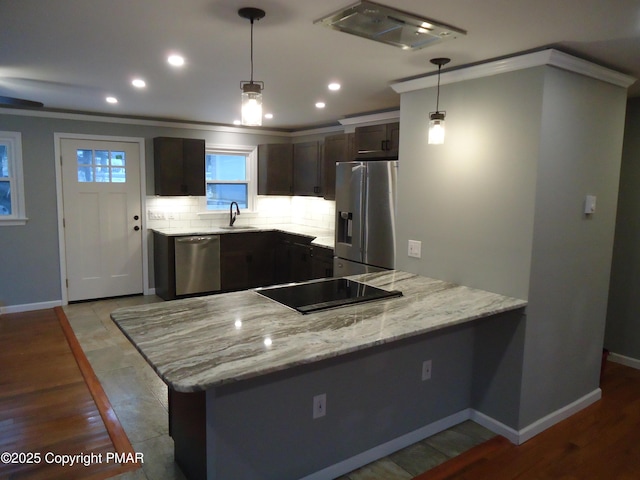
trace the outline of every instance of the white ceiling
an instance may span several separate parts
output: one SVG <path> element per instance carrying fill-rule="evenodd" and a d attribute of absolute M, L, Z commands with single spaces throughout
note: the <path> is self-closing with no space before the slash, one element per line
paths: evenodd
<path fill-rule="evenodd" d="M 450 57 L 453 61 L 445 68 L 454 68 L 550 45 L 640 79 L 640 0 L 379 0 L 385 4 L 467 30 L 468 35 L 414 52 L 410 52 L 315 25 L 314 21 L 354 2 L 350 0 L 51 0 L 0 0 L 0 95 L 43 101 L 44 108 L 224 124 L 230 124 L 239 117 L 240 81 L 250 79 L 249 45 L 250 23 L 236 14 L 240 7 L 257 7 L 266 11 L 266 17 L 254 24 L 254 79 L 265 81 L 264 108 L 275 116 L 262 124 L 267 128 L 300 129 L 336 123 L 340 118 L 399 107 L 399 96 L 389 86 L 400 79 L 433 73 L 436 69 L 428 60 L 435 57 Z M 173 50 L 186 56 L 186 65 L 180 71 L 169 67 L 164 59 Z M 140 92 L 129 84 L 136 75 L 145 78 L 148 87 Z M 326 89 L 329 81 L 339 81 L 343 88 L 335 93 Z M 639 81 L 630 88 L 629 96 L 640 96 Z M 119 103 L 111 106 L 104 101 L 107 95 L 117 96 Z M 318 111 L 313 104 L 320 99 L 326 102 L 326 108 Z"/>

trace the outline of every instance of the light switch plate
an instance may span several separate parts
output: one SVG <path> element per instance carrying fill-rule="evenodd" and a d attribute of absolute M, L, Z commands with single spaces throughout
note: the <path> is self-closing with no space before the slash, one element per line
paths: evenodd
<path fill-rule="evenodd" d="M 410 257 L 417 258 L 421 258 L 421 241 L 412 240 L 408 240 L 408 256 Z"/>
<path fill-rule="evenodd" d="M 585 208 L 584 213 L 588 215 L 594 214 L 596 209 L 596 196 L 592 195 L 587 195 L 585 198 Z"/>

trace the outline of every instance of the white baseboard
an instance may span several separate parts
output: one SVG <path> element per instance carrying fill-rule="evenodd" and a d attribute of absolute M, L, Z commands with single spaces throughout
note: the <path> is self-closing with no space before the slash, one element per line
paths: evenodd
<path fill-rule="evenodd" d="M 55 301 L 43 302 L 37 303 L 17 305 L 4 306 L 0 307 L 0 314 L 18 313 L 37 310 L 54 308 L 62 305 L 62 300 L 57 300 Z"/>
<path fill-rule="evenodd" d="M 609 355 L 608 359 L 613 362 L 617 363 L 637 369 L 640 369 L 640 360 L 630 357 L 618 354 L 612 352 Z"/>
<path fill-rule="evenodd" d="M 300 480 L 328 480 L 333 479 L 380 459 L 408 446 L 454 426 L 467 420 L 472 420 L 497 434 L 505 437 L 513 444 L 520 445 L 550 427 L 587 407 L 601 398 L 602 390 L 598 388 L 577 400 L 549 414 L 526 427 L 518 431 L 476 410 L 470 408 L 459 412 L 368 450 L 348 459 L 301 478 Z"/>
<path fill-rule="evenodd" d="M 514 444 L 519 445 L 530 439 L 552 426 L 567 418 L 592 404 L 600 399 L 602 395 L 602 389 L 598 388 L 588 394 L 532 423 L 526 427 L 518 431 L 480 412 L 473 410 L 470 419 L 500 435 L 505 437 Z"/>
<path fill-rule="evenodd" d="M 470 418 L 470 409 L 466 409 L 425 426 L 361 453 L 355 456 L 311 474 L 304 477 L 299 480 L 328 480 L 333 479 L 387 456 L 397 451 L 456 425 Z"/>

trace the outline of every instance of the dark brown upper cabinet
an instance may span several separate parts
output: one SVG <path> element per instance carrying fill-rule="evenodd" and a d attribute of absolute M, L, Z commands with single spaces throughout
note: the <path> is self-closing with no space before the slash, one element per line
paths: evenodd
<path fill-rule="evenodd" d="M 155 137 L 154 142 L 154 170 L 155 194 L 165 196 L 205 196 L 206 192 L 205 177 L 205 139 L 188 139 L 169 137 Z"/>
<path fill-rule="evenodd" d="M 399 122 L 386 124 L 360 127 L 355 127 L 355 137 L 356 159 L 369 159 L 382 158 L 397 159 L 398 155 L 399 139 Z"/>
<path fill-rule="evenodd" d="M 264 144 L 258 146 L 258 195 L 293 195 L 293 148 L 291 144 Z"/>
<path fill-rule="evenodd" d="M 339 134 L 327 136 L 324 140 L 323 165 L 323 195 L 326 200 L 335 200 L 336 163 L 355 160 L 354 145 L 354 133 L 348 134 Z"/>
<path fill-rule="evenodd" d="M 323 169 L 320 160 L 320 146 L 318 141 L 313 141 L 293 144 L 293 194 L 303 196 L 322 196 L 323 190 Z"/>

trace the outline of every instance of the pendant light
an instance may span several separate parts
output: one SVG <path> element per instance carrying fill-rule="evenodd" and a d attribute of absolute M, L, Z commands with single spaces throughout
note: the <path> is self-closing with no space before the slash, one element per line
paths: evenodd
<path fill-rule="evenodd" d="M 445 135 L 445 118 L 446 112 L 439 112 L 439 105 L 440 75 L 442 66 L 450 62 L 450 58 L 435 58 L 430 60 L 432 64 L 437 65 L 438 69 L 437 98 L 436 111 L 430 113 L 430 117 L 428 137 L 428 144 L 443 144 Z"/>
<path fill-rule="evenodd" d="M 251 51 L 250 55 L 251 65 L 251 76 L 250 81 L 241 81 L 240 84 L 242 92 L 241 97 L 241 113 L 242 117 L 241 121 L 242 125 L 251 126 L 262 126 L 262 91 L 264 88 L 264 83 L 260 81 L 253 82 L 253 27 L 254 21 L 262 19 L 265 15 L 265 11 L 257 8 L 246 7 L 238 10 L 238 15 L 251 21 Z"/>

